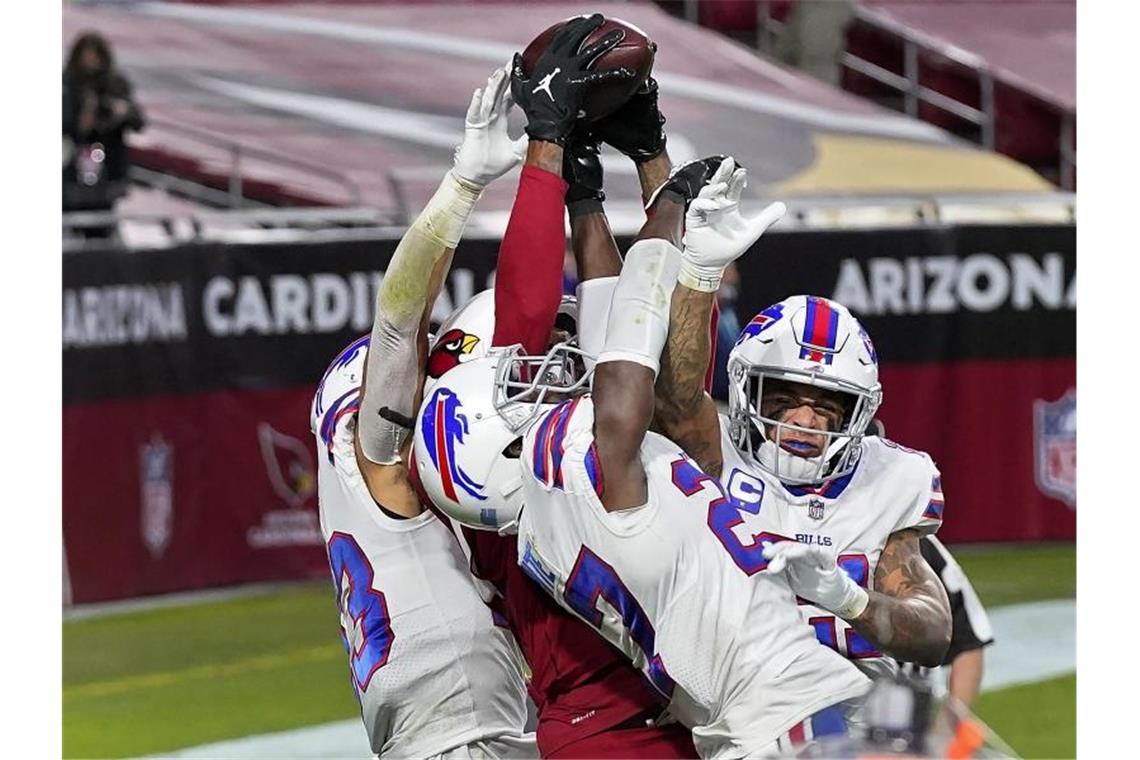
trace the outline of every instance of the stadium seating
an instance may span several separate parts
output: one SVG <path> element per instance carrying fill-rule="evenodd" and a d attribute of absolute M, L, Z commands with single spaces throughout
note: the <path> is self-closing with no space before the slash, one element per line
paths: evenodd
<path fill-rule="evenodd" d="M 1075 140 L 1076 118 L 1075 77 L 1075 2 L 1047 0 L 1007 4 L 977 0 L 950 4 L 921 0 L 859 0 L 847 31 L 841 85 L 846 90 L 912 115 L 1029 165 L 1062 189 L 1075 190 Z M 769 50 L 772 31 L 780 29 L 799 0 L 732 0 L 714 3 L 660 2 L 677 15 L 690 16 L 704 26 Z M 908 103 L 901 88 L 908 76 L 930 96 Z M 910 44 L 914 55 L 907 61 Z"/>

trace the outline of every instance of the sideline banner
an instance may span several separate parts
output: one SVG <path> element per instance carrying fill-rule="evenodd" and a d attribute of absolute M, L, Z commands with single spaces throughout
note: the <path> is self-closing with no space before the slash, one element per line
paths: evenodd
<path fill-rule="evenodd" d="M 64 257 L 63 330 L 64 535 L 72 600 L 78 603 L 259 580 L 325 576 L 327 569 L 316 516 L 314 447 L 307 420 L 312 390 L 327 364 L 344 345 L 370 328 L 376 290 L 397 240 L 368 241 L 258 246 L 205 244 L 161 251 L 71 254 Z M 929 451 L 942 468 L 948 514 L 941 535 L 949 541 L 1072 539 L 1075 535 L 1075 355 L 1075 232 L 1072 226 L 978 227 L 820 233 L 770 233 L 741 261 L 741 290 L 737 310 L 743 325 L 763 306 L 794 293 L 819 293 L 847 303 L 865 322 L 882 362 L 885 400 L 881 415 L 893 440 Z M 435 313 L 439 317 L 492 283 L 497 240 L 463 242 Z"/>

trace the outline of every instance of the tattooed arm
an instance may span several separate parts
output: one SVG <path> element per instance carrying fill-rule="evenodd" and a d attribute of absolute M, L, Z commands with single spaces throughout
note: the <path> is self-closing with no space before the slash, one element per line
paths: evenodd
<path fill-rule="evenodd" d="M 665 435 L 680 446 L 708 474 L 718 478 L 724 462 L 720 449 L 719 422 L 715 403 L 705 391 L 704 382 L 711 349 L 709 325 L 717 293 L 697 291 L 679 284 L 674 291 L 669 320 L 669 332 L 665 348 L 662 352 L 659 375 L 655 384 L 654 413 L 652 429 Z M 665 152 L 657 157 L 637 166 L 644 201 L 668 180 L 672 167 Z"/>
<path fill-rule="evenodd" d="M 904 529 L 891 534 L 876 567 L 873 590 L 869 591 L 867 607 L 858 615 L 847 620 L 872 644 L 899 659 L 931 667 L 939 665 L 950 643 L 952 624 L 949 602 L 943 586 L 934 572 L 921 555 L 919 540 L 921 536 L 918 530 Z"/>
<path fill-rule="evenodd" d="M 709 325 L 716 293 L 696 291 L 679 284 L 674 292 L 671 308 L 668 340 L 662 353 L 660 373 L 655 386 L 654 428 L 679 445 L 708 474 L 719 478 L 723 465 L 718 414 L 715 403 L 705 391 L 704 381 L 711 350 Z"/>

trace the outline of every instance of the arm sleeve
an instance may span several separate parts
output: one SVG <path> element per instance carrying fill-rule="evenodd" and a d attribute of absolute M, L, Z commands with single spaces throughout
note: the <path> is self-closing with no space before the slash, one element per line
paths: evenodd
<path fill-rule="evenodd" d="M 366 367 L 366 381 L 358 417 L 361 448 L 368 459 L 383 466 L 400 462 L 400 452 L 415 414 L 414 404 L 420 383 L 418 334 L 422 317 L 428 303 L 432 269 L 445 253 L 456 246 L 468 216 L 482 191 L 448 172 L 440 188 L 400 241 L 385 274 L 379 290 Z"/>
<path fill-rule="evenodd" d="M 564 200 L 567 184 L 560 176 L 532 166 L 525 166 L 522 171 L 518 190 L 499 255 L 495 283 L 495 329 L 492 346 L 507 346 L 520 342 L 527 354 L 545 354 L 562 295 L 562 268 L 565 246 Z"/>

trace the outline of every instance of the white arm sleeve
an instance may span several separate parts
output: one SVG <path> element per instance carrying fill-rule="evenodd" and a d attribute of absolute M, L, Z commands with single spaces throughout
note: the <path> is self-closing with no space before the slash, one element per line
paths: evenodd
<path fill-rule="evenodd" d="M 597 360 L 598 364 L 611 361 L 631 361 L 650 368 L 656 375 L 659 370 L 660 354 L 667 338 L 671 297 L 676 284 L 681 260 L 681 251 L 663 238 L 651 238 L 635 242 L 628 251 L 612 299 L 603 349 Z"/>
<path fill-rule="evenodd" d="M 363 453 L 371 461 L 384 465 L 397 464 L 415 412 L 414 404 L 420 381 L 419 377 L 417 335 L 428 297 L 432 270 L 447 251 L 456 247 L 481 189 L 449 172 L 435 194 L 402 238 L 385 273 L 377 298 L 376 311 L 366 363 L 366 382 L 358 418 L 358 433 Z"/>
<path fill-rule="evenodd" d="M 579 346 L 588 357 L 585 361 L 591 367 L 604 346 L 607 326 L 613 294 L 619 278 L 614 276 L 585 280 L 576 287 L 576 295 L 578 306 L 577 328 Z"/>

